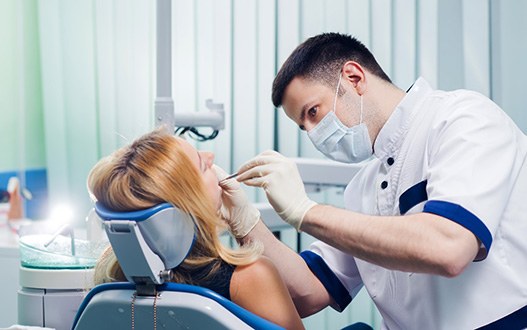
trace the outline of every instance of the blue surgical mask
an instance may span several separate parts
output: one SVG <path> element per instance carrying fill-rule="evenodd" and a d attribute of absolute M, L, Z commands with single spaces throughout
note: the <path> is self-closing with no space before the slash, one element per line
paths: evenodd
<path fill-rule="evenodd" d="M 372 155 L 372 146 L 367 127 L 362 121 L 363 106 L 362 99 L 362 94 L 360 100 L 360 123 L 352 127 L 348 127 L 342 123 L 336 115 L 336 105 L 339 89 L 341 83 L 342 75 L 340 75 L 336 90 L 333 108 L 333 111 L 327 113 L 321 121 L 307 133 L 310 139 L 317 149 L 330 159 L 341 162 L 348 163 L 357 163 L 367 159 Z"/>

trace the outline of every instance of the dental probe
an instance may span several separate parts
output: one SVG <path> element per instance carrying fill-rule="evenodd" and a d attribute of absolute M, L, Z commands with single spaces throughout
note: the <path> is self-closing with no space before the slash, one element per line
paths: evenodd
<path fill-rule="evenodd" d="M 219 181 L 219 184 L 221 184 L 230 179 L 234 178 L 238 175 L 237 171 L 236 173 L 234 173 L 230 175 Z"/>

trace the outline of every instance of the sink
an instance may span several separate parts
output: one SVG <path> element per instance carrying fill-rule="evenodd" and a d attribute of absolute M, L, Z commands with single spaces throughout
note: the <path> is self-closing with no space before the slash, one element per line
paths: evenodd
<path fill-rule="evenodd" d="M 93 242 L 81 239 L 73 239 L 69 236 L 46 234 L 31 234 L 22 236 L 19 239 L 21 265 L 29 268 L 52 269 L 69 269 L 92 268 L 95 266 L 97 260 L 102 252 L 108 244 L 108 242 Z"/>

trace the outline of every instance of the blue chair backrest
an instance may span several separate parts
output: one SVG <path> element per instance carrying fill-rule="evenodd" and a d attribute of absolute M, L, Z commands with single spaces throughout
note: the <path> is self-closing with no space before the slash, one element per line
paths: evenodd
<path fill-rule="evenodd" d="M 158 287 L 159 293 L 156 303 L 156 323 L 158 329 L 262 329 L 277 330 L 282 328 L 244 309 L 216 293 L 207 289 L 190 285 L 174 283 L 166 283 Z M 92 289 L 84 300 L 79 309 L 72 328 L 74 330 L 81 330 L 96 329 L 101 330 L 126 329 L 130 328 L 132 320 L 132 306 L 131 301 L 135 291 L 135 285 L 127 282 L 100 284 Z M 134 321 L 135 329 L 146 329 L 153 328 L 154 308 L 154 298 L 137 296 L 134 305 Z"/>

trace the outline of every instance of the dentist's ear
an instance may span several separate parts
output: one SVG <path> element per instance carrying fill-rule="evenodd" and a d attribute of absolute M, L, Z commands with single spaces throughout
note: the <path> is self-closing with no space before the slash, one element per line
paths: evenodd
<path fill-rule="evenodd" d="M 347 81 L 352 85 L 359 95 L 363 95 L 366 89 L 367 80 L 366 71 L 360 64 L 354 61 L 347 61 L 343 66 L 342 72 Z"/>

